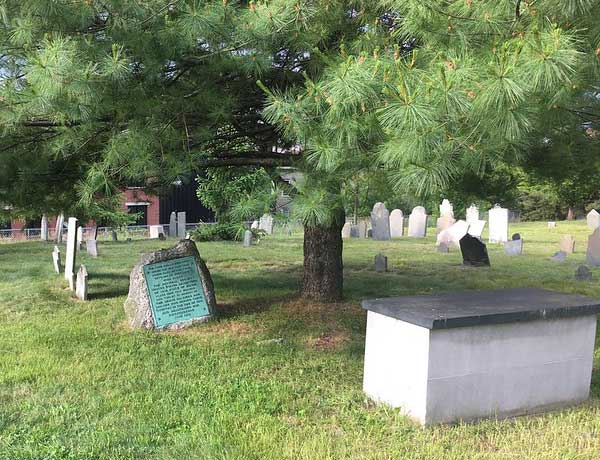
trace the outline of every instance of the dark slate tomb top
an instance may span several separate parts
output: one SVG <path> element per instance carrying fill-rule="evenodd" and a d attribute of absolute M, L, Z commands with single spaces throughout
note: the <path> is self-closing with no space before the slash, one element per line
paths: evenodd
<path fill-rule="evenodd" d="M 600 299 L 556 292 L 534 288 L 519 288 L 484 291 L 470 291 L 437 295 L 407 296 L 365 300 L 361 303 L 364 309 L 430 329 L 443 329 L 461 327 L 569 317 L 596 314 L 600 312 Z"/>

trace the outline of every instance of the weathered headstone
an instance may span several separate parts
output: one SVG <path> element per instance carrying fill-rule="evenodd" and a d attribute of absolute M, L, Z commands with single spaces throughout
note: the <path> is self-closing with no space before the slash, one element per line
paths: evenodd
<path fill-rule="evenodd" d="M 448 199 L 444 199 L 439 207 L 440 215 L 440 217 L 447 216 L 454 218 L 453 206 L 449 201 Z"/>
<path fill-rule="evenodd" d="M 436 230 L 437 234 L 438 234 L 449 228 L 456 223 L 456 220 L 450 215 L 446 215 L 439 217 L 436 222 Z"/>
<path fill-rule="evenodd" d="M 436 244 L 437 245 L 443 244 L 449 247 L 451 246 L 460 247 L 460 241 L 467 232 L 470 224 L 463 220 L 458 220 L 455 224 L 439 233 L 437 237 Z"/>
<path fill-rule="evenodd" d="M 85 265 L 81 265 L 77 273 L 76 285 L 75 294 L 78 299 L 84 301 L 88 301 L 88 273 Z"/>
<path fill-rule="evenodd" d="M 425 237 L 427 228 L 427 214 L 425 208 L 421 206 L 416 206 L 412 211 L 409 217 L 408 224 L 408 237 Z"/>
<path fill-rule="evenodd" d="M 587 223 L 588 228 L 594 230 L 599 227 L 600 227 L 600 213 L 599 213 L 594 209 L 592 209 L 587 215 L 586 217 Z"/>
<path fill-rule="evenodd" d="M 53 258 L 53 264 L 55 272 L 59 274 L 61 273 L 62 266 L 61 264 L 60 251 L 59 247 L 55 244 L 54 249 L 52 254 Z"/>
<path fill-rule="evenodd" d="M 359 221 L 357 225 L 358 233 L 358 238 L 367 238 L 368 234 L 368 225 L 366 221 Z"/>
<path fill-rule="evenodd" d="M 521 255 L 523 250 L 523 240 L 519 238 L 520 239 L 513 239 L 504 243 L 504 253 L 508 255 Z"/>
<path fill-rule="evenodd" d="M 508 241 L 508 209 L 502 208 L 497 204 L 495 207 L 489 210 L 489 243 L 502 243 Z"/>
<path fill-rule="evenodd" d="M 466 221 L 471 225 L 472 225 L 476 224 L 479 220 L 479 211 L 477 207 L 473 203 L 466 211 Z"/>
<path fill-rule="evenodd" d="M 381 241 L 390 240 L 390 231 L 389 212 L 383 202 L 377 202 L 373 207 L 371 214 L 372 236 L 374 240 Z"/>
<path fill-rule="evenodd" d="M 243 242 L 243 246 L 246 247 L 250 247 L 252 244 L 252 239 L 253 235 L 251 231 L 250 230 L 246 230 L 244 233 Z"/>
<path fill-rule="evenodd" d="M 43 241 L 47 241 L 49 240 L 48 219 L 46 215 L 47 214 L 43 214 L 41 221 L 41 226 L 40 239 Z"/>
<path fill-rule="evenodd" d="M 87 254 L 91 256 L 92 257 L 98 257 L 98 253 L 97 240 L 87 240 L 86 243 L 86 248 Z"/>
<path fill-rule="evenodd" d="M 57 218 L 55 226 L 55 243 L 58 244 L 62 243 L 63 233 L 64 217 L 65 216 L 61 213 Z"/>
<path fill-rule="evenodd" d="M 478 220 L 470 224 L 468 232 L 470 235 L 481 239 L 483 231 L 487 222 L 488 221 L 482 220 Z"/>
<path fill-rule="evenodd" d="M 586 265 L 581 265 L 577 267 L 575 274 L 575 279 L 579 281 L 588 281 L 592 280 L 593 277 L 592 272 Z"/>
<path fill-rule="evenodd" d="M 563 251 L 559 251 L 555 253 L 551 258 L 552 261 L 560 262 L 564 261 L 567 257 L 567 253 Z"/>
<path fill-rule="evenodd" d="M 437 252 L 444 253 L 449 253 L 449 247 L 445 243 L 441 243 L 435 247 L 437 247 Z"/>
<path fill-rule="evenodd" d="M 65 263 L 65 271 L 64 275 L 69 284 L 70 289 L 74 290 L 75 275 L 74 270 L 77 251 L 77 244 L 76 240 L 77 236 L 77 219 L 71 216 L 68 221 L 67 241 Z"/>
<path fill-rule="evenodd" d="M 549 221 L 548 223 L 547 221 L 547 226 L 549 229 L 552 228 L 556 228 L 557 226 L 555 221 Z"/>
<path fill-rule="evenodd" d="M 95 225 L 94 224 L 91 228 L 89 234 L 87 231 L 86 234 L 86 240 L 97 240 L 98 227 Z"/>
<path fill-rule="evenodd" d="M 251 225 L 251 229 L 259 229 L 259 222 L 258 220 L 254 220 Z"/>
<path fill-rule="evenodd" d="M 112 229 L 111 230 L 111 238 L 113 242 L 117 242 L 118 240 L 118 236 L 116 230 Z"/>
<path fill-rule="evenodd" d="M 195 244 L 192 240 L 182 240 L 172 248 L 142 255 L 141 262 L 136 265 L 131 272 L 129 293 L 124 307 L 130 326 L 134 328 L 153 329 L 179 329 L 195 323 L 210 320 L 216 313 L 216 303 L 212 279 L 209 271 L 199 254 Z"/>
<path fill-rule="evenodd" d="M 559 245 L 560 251 L 562 251 L 568 254 L 571 254 L 575 252 L 575 240 L 573 236 L 571 235 L 563 235 L 560 240 Z"/>
<path fill-rule="evenodd" d="M 403 212 L 399 209 L 394 209 L 390 214 L 390 219 L 389 217 L 390 225 L 390 238 L 398 238 L 403 236 L 404 230 L 404 217 Z"/>
<path fill-rule="evenodd" d="M 592 234 L 588 238 L 588 244 L 586 254 L 586 259 L 588 264 L 592 266 L 600 266 L 600 228 L 596 228 Z"/>
<path fill-rule="evenodd" d="M 269 214 L 264 214 L 264 215 L 260 217 L 259 224 L 259 229 L 263 230 L 266 234 L 271 235 L 273 232 L 273 217 Z"/>
<path fill-rule="evenodd" d="M 466 234 L 460 241 L 460 247 L 463 259 L 463 264 L 471 266 L 490 266 L 489 256 L 488 255 L 486 245 L 479 239 L 468 234 Z"/>
<path fill-rule="evenodd" d="M 175 212 L 174 211 L 170 213 L 169 226 L 169 237 L 174 238 L 177 236 L 177 216 Z"/>
<path fill-rule="evenodd" d="M 378 272 L 387 272 L 388 268 L 388 260 L 386 256 L 380 253 L 375 256 L 374 261 L 375 271 Z"/>
<path fill-rule="evenodd" d="M 341 233 L 343 239 L 346 239 L 351 237 L 351 232 L 352 224 L 348 222 L 346 222 L 342 228 Z"/>
<path fill-rule="evenodd" d="M 150 226 L 149 227 L 149 238 L 153 239 L 157 239 L 162 232 L 164 235 L 164 229 L 163 225 L 152 225 Z"/>
<path fill-rule="evenodd" d="M 177 235 L 179 239 L 186 239 L 186 224 L 187 226 L 186 217 L 186 213 L 187 212 L 183 211 L 177 213 Z"/>
<path fill-rule="evenodd" d="M 82 226 L 78 226 L 76 236 L 77 240 L 76 242 L 77 248 L 77 250 L 81 250 L 81 244 L 83 240 L 83 228 Z"/>
<path fill-rule="evenodd" d="M 519 233 L 515 233 L 511 236 L 511 240 L 519 240 L 521 239 L 521 235 Z"/>

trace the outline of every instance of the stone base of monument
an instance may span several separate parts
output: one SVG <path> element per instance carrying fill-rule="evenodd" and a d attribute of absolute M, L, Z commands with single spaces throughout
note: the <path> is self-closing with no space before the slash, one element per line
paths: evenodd
<path fill-rule="evenodd" d="M 363 307 L 368 311 L 363 389 L 375 401 L 397 407 L 424 425 L 532 414 L 581 402 L 588 398 L 591 379 L 597 314 L 600 310 L 600 300 L 536 289 L 508 289 L 432 296 L 399 297 L 363 301 Z"/>
<path fill-rule="evenodd" d="M 213 283 L 210 273 L 205 263 L 201 258 L 194 242 L 190 240 L 182 240 L 172 248 L 142 255 L 141 262 L 134 267 L 130 275 L 129 294 L 124 306 L 130 327 L 135 328 L 162 330 L 180 329 L 196 323 L 208 321 L 216 315 L 216 302 Z"/>

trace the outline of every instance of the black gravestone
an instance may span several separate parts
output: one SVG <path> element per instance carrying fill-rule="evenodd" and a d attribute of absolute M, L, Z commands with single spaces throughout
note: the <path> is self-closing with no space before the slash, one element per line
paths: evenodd
<path fill-rule="evenodd" d="M 468 234 L 466 234 L 459 242 L 461 251 L 463 258 L 463 264 L 471 266 L 490 266 L 490 263 L 486 246 L 481 240 Z"/>
<path fill-rule="evenodd" d="M 521 235 L 519 233 L 515 233 L 513 234 L 511 239 L 514 241 L 519 240 L 521 239 Z"/>

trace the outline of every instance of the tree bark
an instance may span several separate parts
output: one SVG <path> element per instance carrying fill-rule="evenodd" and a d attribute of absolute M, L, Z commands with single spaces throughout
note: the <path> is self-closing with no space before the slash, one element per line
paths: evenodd
<path fill-rule="evenodd" d="M 569 207 L 568 209 L 567 216 L 567 220 L 574 220 L 575 218 L 575 213 L 573 207 Z"/>
<path fill-rule="evenodd" d="M 342 252 L 343 246 L 341 231 L 345 219 L 337 219 L 331 226 L 304 226 L 304 270 L 302 292 L 302 298 L 322 302 L 334 302 L 342 299 L 343 283 L 343 271 Z"/>

